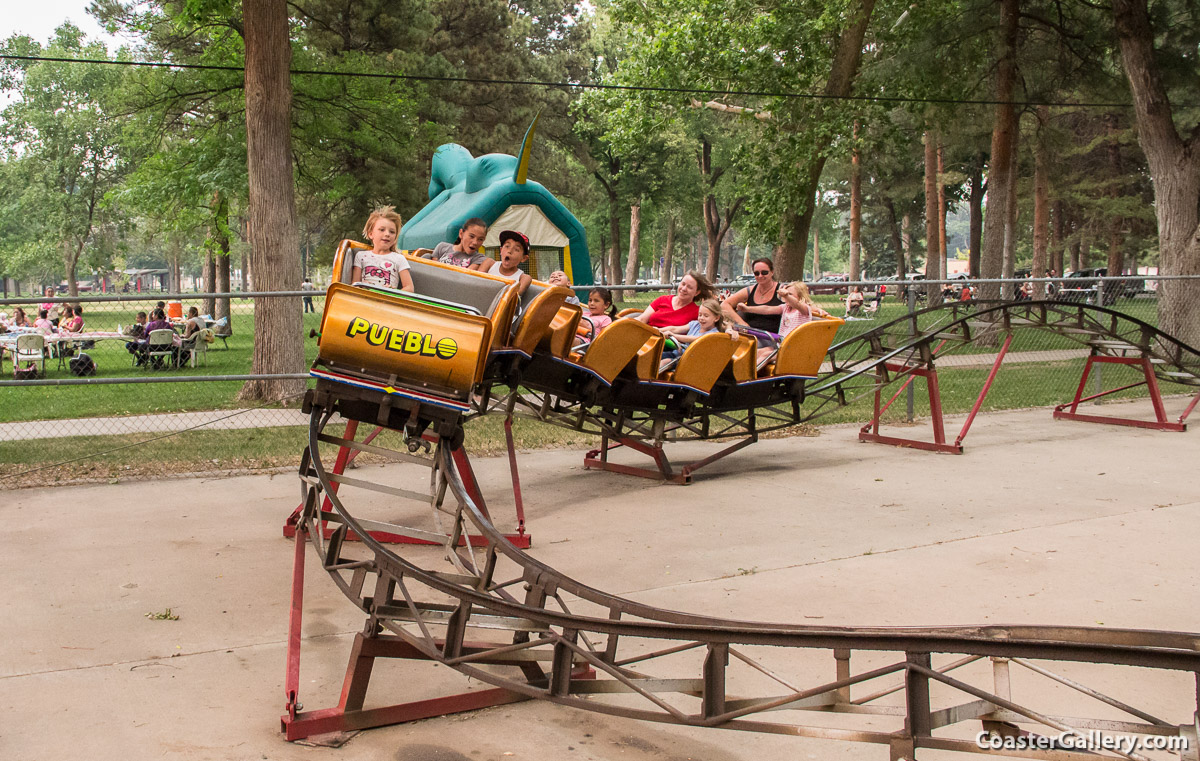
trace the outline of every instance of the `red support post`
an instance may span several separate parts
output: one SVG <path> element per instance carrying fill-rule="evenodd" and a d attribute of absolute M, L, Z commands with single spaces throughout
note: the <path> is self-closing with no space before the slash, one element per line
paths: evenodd
<path fill-rule="evenodd" d="M 517 522 L 517 532 L 519 536 L 525 536 L 525 519 L 522 494 L 516 457 L 514 439 L 512 432 L 512 415 L 507 415 L 504 424 L 514 497 Z"/>
<path fill-rule="evenodd" d="M 699 469 L 741 449 L 757 441 L 757 435 L 753 434 L 709 456 L 681 467 L 677 474 L 674 469 L 661 444 L 651 446 L 637 440 L 623 437 L 616 439 L 616 443 L 610 444 L 607 436 L 602 437 L 601 448 L 589 451 L 585 456 L 584 463 L 586 469 L 597 469 L 645 478 L 661 480 L 681 485 L 686 485 L 692 483 L 692 473 Z M 652 458 L 657 468 L 652 469 L 614 463 L 608 460 L 608 451 L 623 446 L 635 450 Z"/>
<path fill-rule="evenodd" d="M 981 391 L 958 436 L 955 443 L 960 447 L 983 403 L 990 389 L 1005 356 L 1010 347 L 1014 334 L 1009 333 L 997 357 Z"/>
<path fill-rule="evenodd" d="M 963 450 L 960 443 L 947 444 L 945 438 L 942 407 L 936 367 L 910 367 L 886 363 L 886 370 L 896 373 L 907 373 L 911 375 L 887 403 L 880 406 L 881 390 L 876 388 L 875 405 L 872 419 L 859 430 L 859 441 L 914 448 L 944 453 L 961 454 Z M 934 441 L 930 442 L 906 438 L 881 435 L 879 429 L 882 415 L 916 376 L 925 378 L 929 395 Z"/>
<path fill-rule="evenodd" d="M 1175 432 L 1184 432 L 1187 428 L 1185 420 L 1195 406 L 1200 394 L 1189 405 L 1177 422 L 1168 421 L 1152 363 L 1148 357 L 1112 357 L 1093 354 L 1089 356 L 1073 400 L 1069 403 L 1057 406 L 1053 414 L 1054 418 L 1084 422 L 1101 423 Z M 1151 421 L 1112 416 L 1082 414 L 1077 411 L 1080 404 L 1143 385 L 1147 387 L 1156 419 Z M 1083 396 L 1087 380 L 1094 364 L 1113 364 L 1141 367 L 1143 376 L 1141 381 L 1087 396 Z"/>

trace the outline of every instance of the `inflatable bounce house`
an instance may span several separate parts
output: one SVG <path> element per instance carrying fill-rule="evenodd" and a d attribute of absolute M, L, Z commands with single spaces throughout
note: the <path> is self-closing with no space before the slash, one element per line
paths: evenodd
<path fill-rule="evenodd" d="M 400 249 L 432 248 L 442 241 L 454 241 L 463 222 L 472 217 L 482 218 L 490 227 L 483 247 L 493 254 L 499 246 L 499 233 L 510 228 L 528 235 L 531 245 L 530 256 L 525 268 L 534 279 L 544 280 L 555 270 L 562 269 L 576 286 L 590 285 L 593 281 L 584 227 L 543 185 L 527 179 L 530 150 L 537 117 L 526 132 L 518 157 L 502 154 L 489 154 L 475 158 L 462 146 L 455 144 L 442 145 L 434 154 L 429 192 L 430 202 L 403 225 L 398 244 Z"/>

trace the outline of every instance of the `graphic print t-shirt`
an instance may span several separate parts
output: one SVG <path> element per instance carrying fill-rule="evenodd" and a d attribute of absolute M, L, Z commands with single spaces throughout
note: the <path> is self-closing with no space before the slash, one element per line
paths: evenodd
<path fill-rule="evenodd" d="M 356 254 L 355 265 L 360 268 L 360 281 L 366 284 L 394 288 L 400 288 L 400 272 L 410 268 L 409 264 L 403 255 L 395 252 L 380 255 L 370 251 L 363 251 Z"/>

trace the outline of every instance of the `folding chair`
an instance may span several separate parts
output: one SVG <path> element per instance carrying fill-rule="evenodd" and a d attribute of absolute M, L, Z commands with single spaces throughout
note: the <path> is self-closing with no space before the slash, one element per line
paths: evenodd
<path fill-rule="evenodd" d="M 203 364 L 207 367 L 207 346 L 211 343 L 215 341 L 215 331 L 211 328 L 206 328 L 199 331 L 194 335 L 191 350 L 191 366 L 195 368 L 197 360 L 197 353 L 203 353 Z"/>
<path fill-rule="evenodd" d="M 46 344 L 44 335 L 33 333 L 31 334 L 23 334 L 17 337 L 14 355 L 14 374 L 23 361 L 30 361 L 40 363 L 41 375 L 45 377 L 45 350 Z"/>
<path fill-rule="evenodd" d="M 174 365 L 175 350 L 174 341 L 174 332 L 168 328 L 150 331 L 147 351 L 146 366 L 151 368 L 158 359 L 158 365 L 162 366 L 164 357 L 168 367 Z"/>

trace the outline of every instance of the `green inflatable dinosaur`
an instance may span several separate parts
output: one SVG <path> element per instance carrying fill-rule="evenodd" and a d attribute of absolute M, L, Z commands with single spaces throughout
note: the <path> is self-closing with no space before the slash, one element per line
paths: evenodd
<path fill-rule="evenodd" d="M 433 158 L 428 204 L 403 225 L 398 244 L 400 249 L 432 248 L 442 241 L 455 241 L 463 221 L 473 217 L 480 217 L 490 226 L 484 245 L 489 250 L 499 247 L 498 234 L 505 229 L 517 230 L 528 236 L 533 250 L 529 262 L 531 276 L 543 279 L 556 269 L 564 270 L 574 285 L 590 285 L 593 281 L 585 233 L 579 221 L 541 184 L 526 179 L 532 137 L 537 121 L 536 117 L 525 134 L 519 157 L 503 154 L 489 154 L 475 158 L 461 145 L 447 144 L 439 147 Z"/>

